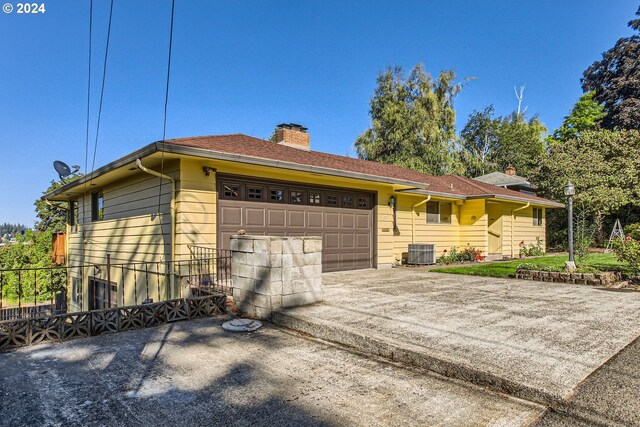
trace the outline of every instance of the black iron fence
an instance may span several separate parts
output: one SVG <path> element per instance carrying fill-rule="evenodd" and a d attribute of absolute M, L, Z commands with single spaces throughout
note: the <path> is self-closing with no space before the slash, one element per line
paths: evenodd
<path fill-rule="evenodd" d="M 93 264 L 44 268 L 8 269 L 0 270 L 0 320 L 40 317 L 44 315 L 51 315 L 138 305 L 171 300 L 220 294 L 231 294 L 231 251 L 202 248 L 202 251 L 196 250 L 188 261 L 164 262 L 143 262 L 120 264 L 113 264 L 108 256 L 103 264 Z"/>

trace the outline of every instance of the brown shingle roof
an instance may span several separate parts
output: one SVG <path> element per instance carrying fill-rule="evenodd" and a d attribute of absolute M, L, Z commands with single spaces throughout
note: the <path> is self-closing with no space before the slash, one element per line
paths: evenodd
<path fill-rule="evenodd" d="M 168 140 L 164 143 L 210 150 L 217 152 L 298 164 L 358 173 L 379 177 L 409 181 L 426 184 L 428 192 L 448 194 L 458 196 L 486 196 L 495 195 L 530 200 L 531 202 L 556 203 L 546 199 L 522 193 L 455 175 L 435 176 L 425 174 L 389 164 L 380 163 L 315 151 L 307 151 L 278 144 L 272 142 L 242 134 L 232 134 L 181 138 Z"/>

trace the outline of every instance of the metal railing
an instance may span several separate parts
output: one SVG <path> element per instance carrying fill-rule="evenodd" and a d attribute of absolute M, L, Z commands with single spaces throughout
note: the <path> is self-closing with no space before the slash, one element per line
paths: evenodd
<path fill-rule="evenodd" d="M 76 312 L 152 303 L 180 298 L 196 297 L 231 293 L 231 251 L 212 250 L 207 253 L 197 252 L 203 258 L 197 258 L 192 254 L 190 260 L 170 262 L 143 262 L 116 264 L 112 263 L 108 255 L 104 264 L 94 264 L 40 268 L 6 269 L 0 271 L 0 320 L 34 317 L 71 312 Z"/>

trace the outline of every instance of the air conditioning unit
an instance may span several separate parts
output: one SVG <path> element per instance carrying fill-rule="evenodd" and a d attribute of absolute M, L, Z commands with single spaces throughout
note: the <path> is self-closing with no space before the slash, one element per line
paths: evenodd
<path fill-rule="evenodd" d="M 409 244 L 408 249 L 408 256 L 407 263 L 413 265 L 428 265 L 436 263 L 436 244 Z"/>

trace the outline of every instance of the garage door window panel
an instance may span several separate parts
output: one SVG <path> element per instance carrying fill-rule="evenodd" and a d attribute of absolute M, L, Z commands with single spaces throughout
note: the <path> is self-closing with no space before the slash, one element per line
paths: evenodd
<path fill-rule="evenodd" d="M 292 190 L 291 192 L 290 190 L 290 195 L 289 202 L 292 204 L 303 204 L 305 199 L 304 198 L 304 192 L 299 190 Z"/>

